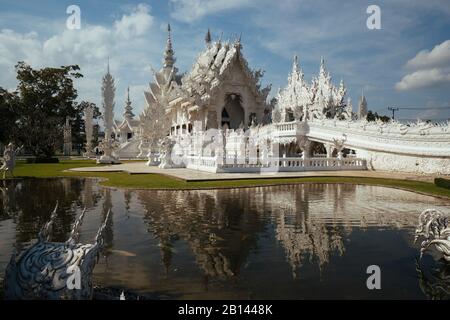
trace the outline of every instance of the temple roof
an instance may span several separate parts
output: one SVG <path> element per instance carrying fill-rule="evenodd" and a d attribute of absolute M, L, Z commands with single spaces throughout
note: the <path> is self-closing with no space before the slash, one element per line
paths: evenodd
<path fill-rule="evenodd" d="M 208 105 L 210 99 L 216 95 L 216 92 L 223 82 L 228 79 L 232 69 L 237 65 L 240 67 L 238 71 L 244 73 L 244 82 L 260 103 L 264 105 L 271 87 L 261 88 L 260 80 L 263 75 L 262 70 L 251 70 L 248 66 L 247 60 L 243 56 L 241 51 L 242 47 L 240 39 L 233 42 L 221 42 L 223 41 L 212 42 L 210 31 L 205 38 L 206 48 L 199 55 L 190 72 L 182 76 L 177 74 L 178 70 L 172 62 L 175 62 L 170 34 L 170 29 L 168 29 L 168 43 L 165 54 L 165 62 L 162 69 L 158 71 L 152 70 L 154 81 L 149 84 L 149 88 L 144 91 L 145 99 L 148 107 L 153 106 L 164 106 L 166 111 L 170 111 L 172 107 L 178 105 L 191 110 Z M 171 57 L 167 63 L 167 56 Z"/>
<path fill-rule="evenodd" d="M 118 132 L 132 132 L 137 131 L 138 127 L 139 129 L 140 121 L 136 119 L 128 119 L 126 118 L 121 121 L 117 120 L 115 120 L 115 131 Z"/>
<path fill-rule="evenodd" d="M 255 94 L 265 94 L 266 92 L 259 92 L 260 87 L 259 82 L 262 72 L 258 70 L 254 71 L 250 70 L 247 62 L 241 52 L 241 44 L 239 39 L 233 43 L 229 42 L 222 43 L 222 42 L 207 43 L 206 49 L 199 55 L 190 72 L 182 78 L 182 89 L 191 97 L 202 102 L 206 102 L 210 99 L 211 92 L 219 86 L 229 70 L 233 66 L 233 62 L 236 61 L 240 63 L 243 70 L 249 79 L 249 83 L 255 87 Z"/>

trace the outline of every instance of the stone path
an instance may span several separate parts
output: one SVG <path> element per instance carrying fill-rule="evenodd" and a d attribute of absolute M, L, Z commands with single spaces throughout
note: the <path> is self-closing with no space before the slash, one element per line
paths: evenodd
<path fill-rule="evenodd" d="M 74 168 L 68 170 L 76 172 L 119 172 L 123 171 L 132 174 L 144 174 L 153 173 L 166 175 L 178 179 L 189 181 L 227 180 L 246 179 L 281 178 L 310 177 L 330 176 L 337 177 L 364 177 L 412 180 L 432 182 L 436 176 L 426 175 L 419 175 L 411 173 L 401 173 L 378 171 L 318 171 L 296 172 L 254 173 L 211 173 L 189 169 L 181 168 L 163 169 L 153 166 L 148 166 L 142 161 L 140 162 L 129 162 L 117 165 Z"/>

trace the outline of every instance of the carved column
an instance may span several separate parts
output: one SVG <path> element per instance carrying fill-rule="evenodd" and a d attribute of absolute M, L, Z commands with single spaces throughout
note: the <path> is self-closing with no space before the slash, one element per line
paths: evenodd
<path fill-rule="evenodd" d="M 93 110 L 92 106 L 88 106 L 85 110 L 85 124 L 86 144 L 86 152 L 85 156 L 89 158 L 92 154 L 92 148 L 93 128 L 93 114 L 94 110 Z"/>
<path fill-rule="evenodd" d="M 324 145 L 326 150 L 327 158 L 331 158 L 332 156 L 332 152 L 333 154 L 334 149 L 333 145 L 329 143 L 325 143 Z"/>

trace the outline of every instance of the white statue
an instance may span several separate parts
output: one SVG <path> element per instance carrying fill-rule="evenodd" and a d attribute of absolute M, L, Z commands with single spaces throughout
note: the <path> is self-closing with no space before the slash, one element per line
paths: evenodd
<path fill-rule="evenodd" d="M 168 137 L 167 137 L 162 140 L 161 147 L 161 151 L 159 159 L 160 161 L 159 167 L 164 169 L 173 167 L 172 155 L 172 151 L 175 144 L 175 141 Z"/>
<path fill-rule="evenodd" d="M 104 153 L 101 157 L 97 159 L 97 163 L 111 164 L 120 163 L 119 158 L 114 155 L 114 151 L 118 148 L 119 144 L 118 142 L 111 138 L 104 138 L 99 144 L 99 149 Z"/>
<path fill-rule="evenodd" d="M 344 145 L 346 141 L 346 136 L 342 136 L 344 137 L 340 139 L 333 138 L 333 145 L 337 152 L 337 159 L 342 160 L 343 156 L 343 154 L 342 152 L 344 148 Z"/>
<path fill-rule="evenodd" d="M 80 225 L 84 216 L 85 209 L 76 220 L 69 238 L 66 242 L 51 242 L 50 237 L 52 228 L 57 215 L 57 206 L 56 206 L 49 221 L 45 224 L 38 236 L 38 241 L 18 255 L 13 254 L 5 272 L 5 299 L 48 299 L 52 300 L 71 299 L 85 300 L 92 299 L 93 294 L 92 279 L 92 272 L 98 259 L 98 255 L 103 246 L 105 230 L 110 217 L 110 211 L 97 233 L 94 244 L 84 244 L 78 243 Z"/>
<path fill-rule="evenodd" d="M 14 177 L 13 172 L 15 167 L 16 161 L 16 157 L 23 147 L 23 146 L 18 148 L 14 148 L 14 145 L 11 141 L 6 147 L 4 151 L 3 158 L 0 158 L 0 162 L 2 162 L 2 164 L 0 168 L 0 172 L 3 171 L 3 179 L 7 178 L 6 177 L 6 173 L 9 172 L 12 177 Z"/>
<path fill-rule="evenodd" d="M 450 262 L 450 214 L 441 212 L 435 209 L 427 209 L 422 212 L 419 217 L 418 226 L 415 232 L 415 242 L 420 238 L 424 238 L 421 244 L 420 256 L 432 246 L 434 246 L 437 250 L 443 254 L 444 259 L 448 262 Z"/>
<path fill-rule="evenodd" d="M 93 129 L 93 117 L 94 111 L 93 107 L 89 105 L 90 106 L 87 106 L 84 112 L 85 114 L 85 123 L 86 143 L 86 152 L 84 155 L 85 157 L 90 158 L 93 154 L 92 149 Z"/>

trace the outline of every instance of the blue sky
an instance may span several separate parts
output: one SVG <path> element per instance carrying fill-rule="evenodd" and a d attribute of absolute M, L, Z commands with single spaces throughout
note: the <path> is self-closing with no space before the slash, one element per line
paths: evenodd
<path fill-rule="evenodd" d="M 152 79 L 150 68 L 159 69 L 165 44 L 167 22 L 172 24 L 174 48 L 180 72 L 189 71 L 199 52 L 203 49 L 205 32 L 210 28 L 214 38 L 233 39 L 241 34 L 245 54 L 251 67 L 265 69 L 264 84 L 273 83 L 272 96 L 278 88 L 285 86 L 293 55 L 297 54 L 307 79 L 317 74 L 321 55 L 324 59 L 336 85 L 343 78 L 355 108 L 363 88 L 368 101 L 369 108 L 382 114 L 389 114 L 387 106 L 410 107 L 426 107 L 426 110 L 403 110 L 398 113 L 399 118 L 450 119 L 450 99 L 450 4 L 448 0 L 423 0 L 371 1 L 241 0 L 101 1 L 20 1 L 0 0 L 0 86 L 11 89 L 16 86 L 14 64 L 23 59 L 34 67 L 55 66 L 66 64 L 79 64 L 85 77 L 77 83 L 80 98 L 100 104 L 101 78 L 106 68 L 107 56 L 111 58 L 111 70 L 117 81 L 116 118 L 123 112 L 126 89 L 130 85 L 131 97 L 137 114 L 144 106 L 143 91 Z M 81 30 L 66 29 L 66 8 L 74 3 L 81 8 Z M 369 30 L 366 26 L 367 8 L 372 3 L 381 8 L 381 30 Z"/>

